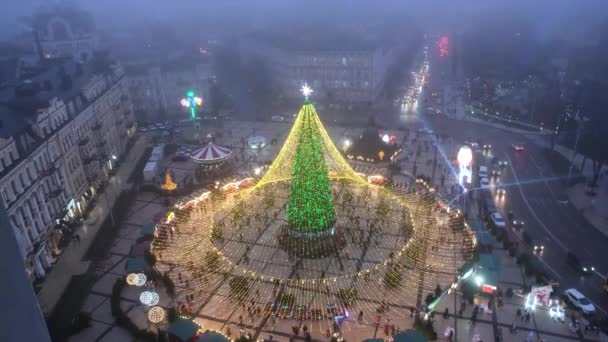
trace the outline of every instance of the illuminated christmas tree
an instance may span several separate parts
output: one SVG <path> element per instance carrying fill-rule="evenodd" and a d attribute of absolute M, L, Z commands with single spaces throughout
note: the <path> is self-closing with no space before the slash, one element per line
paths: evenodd
<path fill-rule="evenodd" d="M 161 185 L 161 188 L 164 190 L 175 190 L 177 186 L 177 184 L 173 182 L 169 172 L 167 172 L 166 175 L 165 179 L 165 183 Z"/>
<path fill-rule="evenodd" d="M 290 187 L 290 197 L 287 212 L 287 219 L 290 229 L 298 233 L 318 233 L 334 226 L 336 219 L 328 169 L 325 160 L 321 137 L 318 116 L 312 104 L 307 98 L 301 109 L 298 120 L 302 121 L 296 133 L 297 143 L 294 159 Z"/>

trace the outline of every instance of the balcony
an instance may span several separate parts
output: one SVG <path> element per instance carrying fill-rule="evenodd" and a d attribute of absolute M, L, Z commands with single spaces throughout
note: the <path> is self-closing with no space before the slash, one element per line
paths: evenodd
<path fill-rule="evenodd" d="M 50 163 L 46 169 L 42 172 L 42 177 L 47 177 L 53 174 L 56 170 L 54 163 Z"/>
<path fill-rule="evenodd" d="M 92 183 L 98 179 L 98 174 L 99 168 L 95 167 L 87 167 L 85 170 L 87 181 Z"/>
<path fill-rule="evenodd" d="M 90 140 L 91 139 L 87 136 L 83 137 L 82 137 L 79 142 L 79 146 L 82 146 L 80 147 L 87 145 Z"/>
<path fill-rule="evenodd" d="M 89 156 L 84 158 L 83 160 L 83 164 L 86 165 L 88 165 L 96 160 L 97 160 L 97 158 L 95 154 L 93 154 Z"/>

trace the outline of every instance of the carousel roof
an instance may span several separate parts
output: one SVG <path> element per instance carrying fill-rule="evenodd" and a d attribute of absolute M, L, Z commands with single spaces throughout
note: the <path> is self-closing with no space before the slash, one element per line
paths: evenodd
<path fill-rule="evenodd" d="M 191 158 L 197 162 L 207 163 L 211 163 L 221 161 L 231 156 L 232 152 L 231 150 L 225 147 L 214 144 L 210 141 L 206 146 L 199 149 L 195 150 L 191 153 Z"/>

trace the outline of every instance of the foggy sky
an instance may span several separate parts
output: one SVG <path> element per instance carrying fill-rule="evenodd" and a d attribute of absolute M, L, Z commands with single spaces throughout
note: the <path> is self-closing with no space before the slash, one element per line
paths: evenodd
<path fill-rule="evenodd" d="M 102 30 L 113 31 L 128 29 L 134 25 L 144 25 L 148 22 L 157 20 L 176 27 L 204 27 L 205 23 L 217 25 L 225 23 L 228 27 L 237 23 L 266 22 L 271 23 L 282 18 L 295 18 L 315 20 L 326 22 L 380 22 L 387 19 L 409 21 L 418 25 L 425 30 L 455 30 L 466 29 L 477 21 L 495 17 L 501 19 L 502 25 L 509 25 L 510 18 L 523 18 L 534 23 L 535 28 L 540 36 L 574 28 L 587 27 L 593 28 L 606 19 L 608 11 L 608 1 L 599 0 L 380 0 L 177 0 L 73 0 L 72 3 L 92 13 L 96 21 L 96 26 Z M 0 7 L 0 39 L 25 30 L 20 18 L 31 15 L 40 6 L 57 3 L 57 0 L 2 0 Z"/>

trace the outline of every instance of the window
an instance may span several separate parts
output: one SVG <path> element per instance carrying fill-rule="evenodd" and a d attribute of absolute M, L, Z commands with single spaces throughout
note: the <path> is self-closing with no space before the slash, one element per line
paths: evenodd
<path fill-rule="evenodd" d="M 2 166 L 2 168 L 6 168 L 7 164 L 6 166 L 6 162 L 3 156 L 2 158 L 1 156 L 0 161 L 0 162 Z"/>
<path fill-rule="evenodd" d="M 19 193 L 17 190 L 17 188 L 16 188 L 14 180 L 12 180 L 11 183 L 11 187 L 15 196 Z"/>
<path fill-rule="evenodd" d="M 15 161 L 15 158 L 13 154 L 13 151 L 9 151 L 9 155 L 10 159 L 11 162 Z"/>
<path fill-rule="evenodd" d="M 29 244 L 31 245 L 35 240 L 34 236 L 31 230 L 32 229 L 27 229 L 27 235 L 29 238 Z"/>

